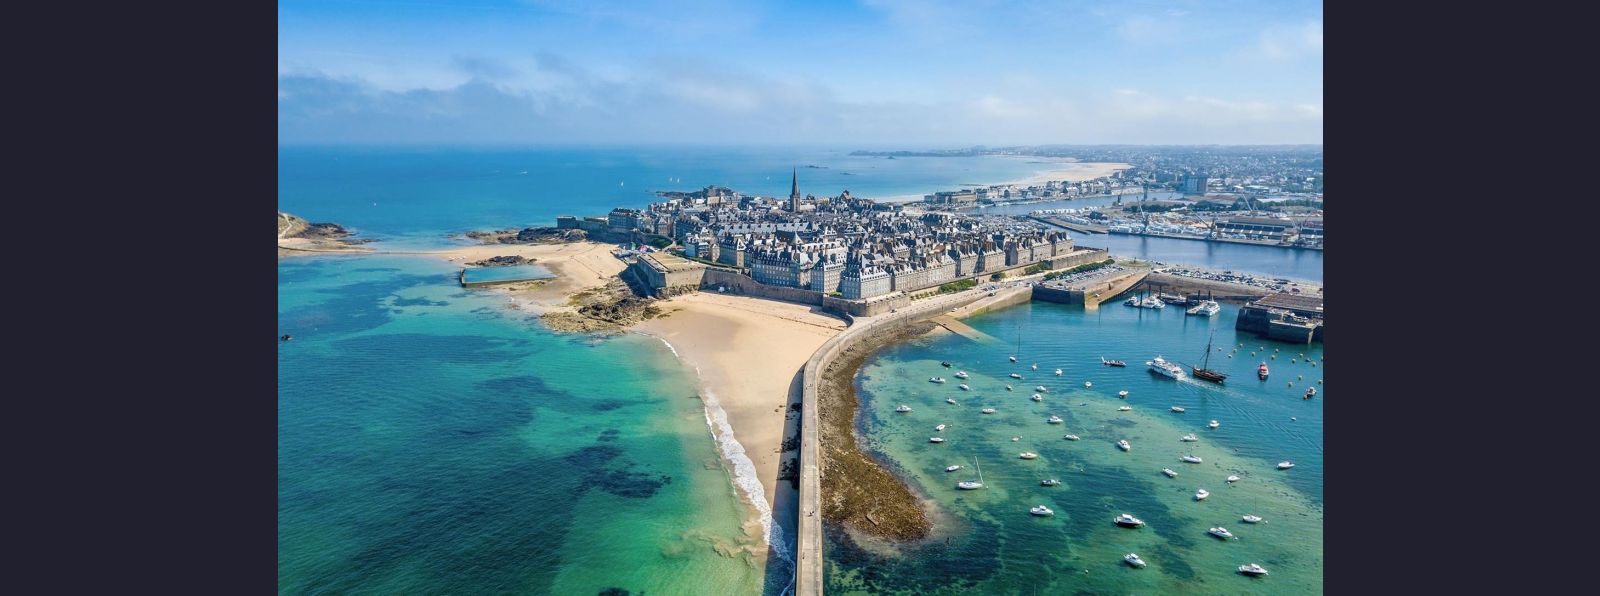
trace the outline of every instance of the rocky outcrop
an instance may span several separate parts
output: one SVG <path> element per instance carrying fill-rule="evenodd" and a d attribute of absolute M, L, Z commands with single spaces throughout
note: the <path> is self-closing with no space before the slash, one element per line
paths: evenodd
<path fill-rule="evenodd" d="M 552 227 L 530 227 L 519 229 L 509 229 L 490 231 L 475 231 L 467 232 L 463 236 L 476 240 L 484 244 L 550 244 L 588 240 L 590 236 L 586 232 L 576 229 L 563 229 Z"/>
<path fill-rule="evenodd" d="M 538 259 L 524 257 L 519 255 L 509 255 L 505 256 L 495 256 L 487 259 L 466 263 L 468 266 L 483 267 L 501 267 L 525 265 L 535 263 Z"/>

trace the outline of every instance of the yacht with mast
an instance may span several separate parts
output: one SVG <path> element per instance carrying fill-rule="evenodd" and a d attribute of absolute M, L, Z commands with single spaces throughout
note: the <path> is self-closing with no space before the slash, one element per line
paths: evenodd
<path fill-rule="evenodd" d="M 959 482 L 957 484 L 958 489 L 965 490 L 974 490 L 984 488 L 984 483 L 982 482 L 981 467 L 974 456 L 974 464 L 979 476 L 979 480 L 977 481 L 968 480 Z"/>

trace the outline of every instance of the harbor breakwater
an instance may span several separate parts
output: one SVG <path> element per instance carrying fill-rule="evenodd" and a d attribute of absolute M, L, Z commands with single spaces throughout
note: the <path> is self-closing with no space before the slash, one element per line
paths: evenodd
<path fill-rule="evenodd" d="M 850 328 L 822 345 L 806 363 L 803 373 L 802 419 L 801 432 L 799 526 L 794 560 L 796 568 L 795 595 L 821 595 L 823 583 L 823 525 L 822 472 L 824 467 L 820 409 L 824 374 L 844 354 L 853 350 L 868 349 L 885 338 L 910 330 L 934 317 L 956 308 L 956 315 L 963 316 L 1031 301 L 1033 287 L 1027 285 L 1000 290 L 991 296 L 986 292 L 974 290 L 934 298 L 879 317 L 853 319 Z M 890 474 L 861 454 L 852 434 L 828 439 L 839 442 L 831 447 L 845 451 L 858 451 L 848 455 L 884 475 Z M 853 419 L 856 414 L 855 407 L 840 413 Z M 920 509 L 920 504 L 911 500 L 901 505 Z M 862 481 L 858 478 L 841 478 L 842 483 Z M 854 371 L 831 371 L 852 377 Z M 895 479 L 895 484 L 909 492 L 902 481 Z"/>

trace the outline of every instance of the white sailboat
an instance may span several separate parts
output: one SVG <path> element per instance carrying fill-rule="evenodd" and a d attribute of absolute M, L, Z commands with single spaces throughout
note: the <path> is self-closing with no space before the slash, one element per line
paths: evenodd
<path fill-rule="evenodd" d="M 984 484 L 982 480 L 981 467 L 974 456 L 974 464 L 979 476 L 979 481 L 973 481 L 969 480 L 958 482 L 957 487 L 962 490 L 972 490 L 984 488 Z"/>

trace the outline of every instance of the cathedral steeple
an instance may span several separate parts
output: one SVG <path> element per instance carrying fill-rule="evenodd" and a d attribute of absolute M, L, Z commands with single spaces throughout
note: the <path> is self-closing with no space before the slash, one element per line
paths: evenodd
<path fill-rule="evenodd" d="M 801 196 L 798 186 L 797 167 L 793 171 L 790 199 L 790 212 L 798 212 L 799 201 Z"/>

